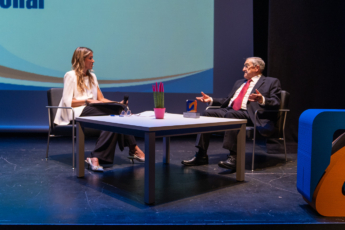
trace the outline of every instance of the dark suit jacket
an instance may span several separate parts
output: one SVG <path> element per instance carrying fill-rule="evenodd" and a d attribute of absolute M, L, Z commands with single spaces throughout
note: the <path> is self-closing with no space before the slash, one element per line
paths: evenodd
<path fill-rule="evenodd" d="M 251 120 L 254 124 L 254 117 L 256 109 L 264 109 L 266 110 L 279 109 L 280 103 L 280 99 L 281 87 L 280 82 L 277 78 L 267 77 L 262 75 L 259 80 L 254 87 L 251 93 L 255 93 L 256 88 L 265 98 L 265 105 L 263 106 L 256 102 L 252 102 L 248 101 L 247 106 L 247 110 Z M 264 136 L 270 136 L 274 131 L 274 123 L 277 118 L 277 113 L 264 113 L 260 112 L 262 113 L 258 113 L 257 124 L 258 131 Z M 240 80 L 236 81 L 230 93 L 227 98 L 213 98 L 213 106 L 221 106 L 221 108 L 226 108 L 236 91 L 243 83 L 247 81 L 245 78 Z"/>

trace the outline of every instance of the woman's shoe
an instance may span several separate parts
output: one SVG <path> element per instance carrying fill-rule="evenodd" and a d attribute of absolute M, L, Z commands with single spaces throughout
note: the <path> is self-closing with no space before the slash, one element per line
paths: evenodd
<path fill-rule="evenodd" d="M 139 162 L 145 162 L 145 156 L 144 158 L 140 158 L 137 154 L 133 153 L 130 151 L 129 150 L 129 155 L 128 157 L 132 163 L 133 164 L 134 164 L 134 160 L 137 160 Z"/>
<path fill-rule="evenodd" d="M 145 158 L 142 158 L 138 157 L 135 153 L 132 157 L 131 155 L 129 156 L 128 157 L 132 163 L 133 164 L 134 164 L 134 160 L 136 160 L 140 162 L 145 162 Z"/>
<path fill-rule="evenodd" d="M 88 170 L 91 165 L 91 170 L 94 171 L 99 172 L 103 172 L 104 170 L 102 166 L 96 166 L 92 164 L 92 162 L 91 158 L 87 158 L 85 161 L 87 164 L 88 162 Z"/>

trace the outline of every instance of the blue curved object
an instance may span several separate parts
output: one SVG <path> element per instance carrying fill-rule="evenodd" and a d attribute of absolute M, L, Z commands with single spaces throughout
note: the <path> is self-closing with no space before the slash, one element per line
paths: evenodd
<path fill-rule="evenodd" d="M 309 109 L 302 113 L 299 119 L 298 144 L 297 171 L 297 189 L 306 199 L 312 202 L 314 192 L 318 184 L 330 162 L 332 147 L 333 135 L 336 130 L 341 129 L 345 129 L 345 110 L 325 109 Z"/>

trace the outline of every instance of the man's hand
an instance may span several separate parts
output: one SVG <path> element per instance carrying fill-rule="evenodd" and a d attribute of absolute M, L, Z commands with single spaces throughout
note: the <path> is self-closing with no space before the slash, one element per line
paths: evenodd
<path fill-rule="evenodd" d="M 197 100 L 202 102 L 207 103 L 211 102 L 211 97 L 207 95 L 202 92 L 201 91 L 202 97 L 196 97 Z"/>
<path fill-rule="evenodd" d="M 257 102 L 260 104 L 262 104 L 263 100 L 263 97 L 261 93 L 256 89 L 256 94 L 252 93 L 254 94 L 249 95 L 249 96 L 248 100 L 252 102 L 256 101 Z"/>

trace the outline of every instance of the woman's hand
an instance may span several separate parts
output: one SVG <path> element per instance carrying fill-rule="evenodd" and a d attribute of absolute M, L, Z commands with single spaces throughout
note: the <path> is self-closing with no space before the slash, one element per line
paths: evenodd
<path fill-rule="evenodd" d="M 122 104 L 124 104 L 124 100 L 123 100 L 119 102 Z M 128 105 L 128 101 L 127 99 L 126 105 Z"/>
<path fill-rule="evenodd" d="M 87 99 L 87 103 L 85 104 L 98 103 L 102 103 L 102 102 L 97 100 L 91 99 Z"/>
<path fill-rule="evenodd" d="M 82 100 L 78 100 L 74 98 L 72 100 L 71 106 L 72 104 L 72 107 L 76 107 L 83 106 L 87 105 L 91 103 L 101 103 L 101 101 L 92 99 Z"/>

